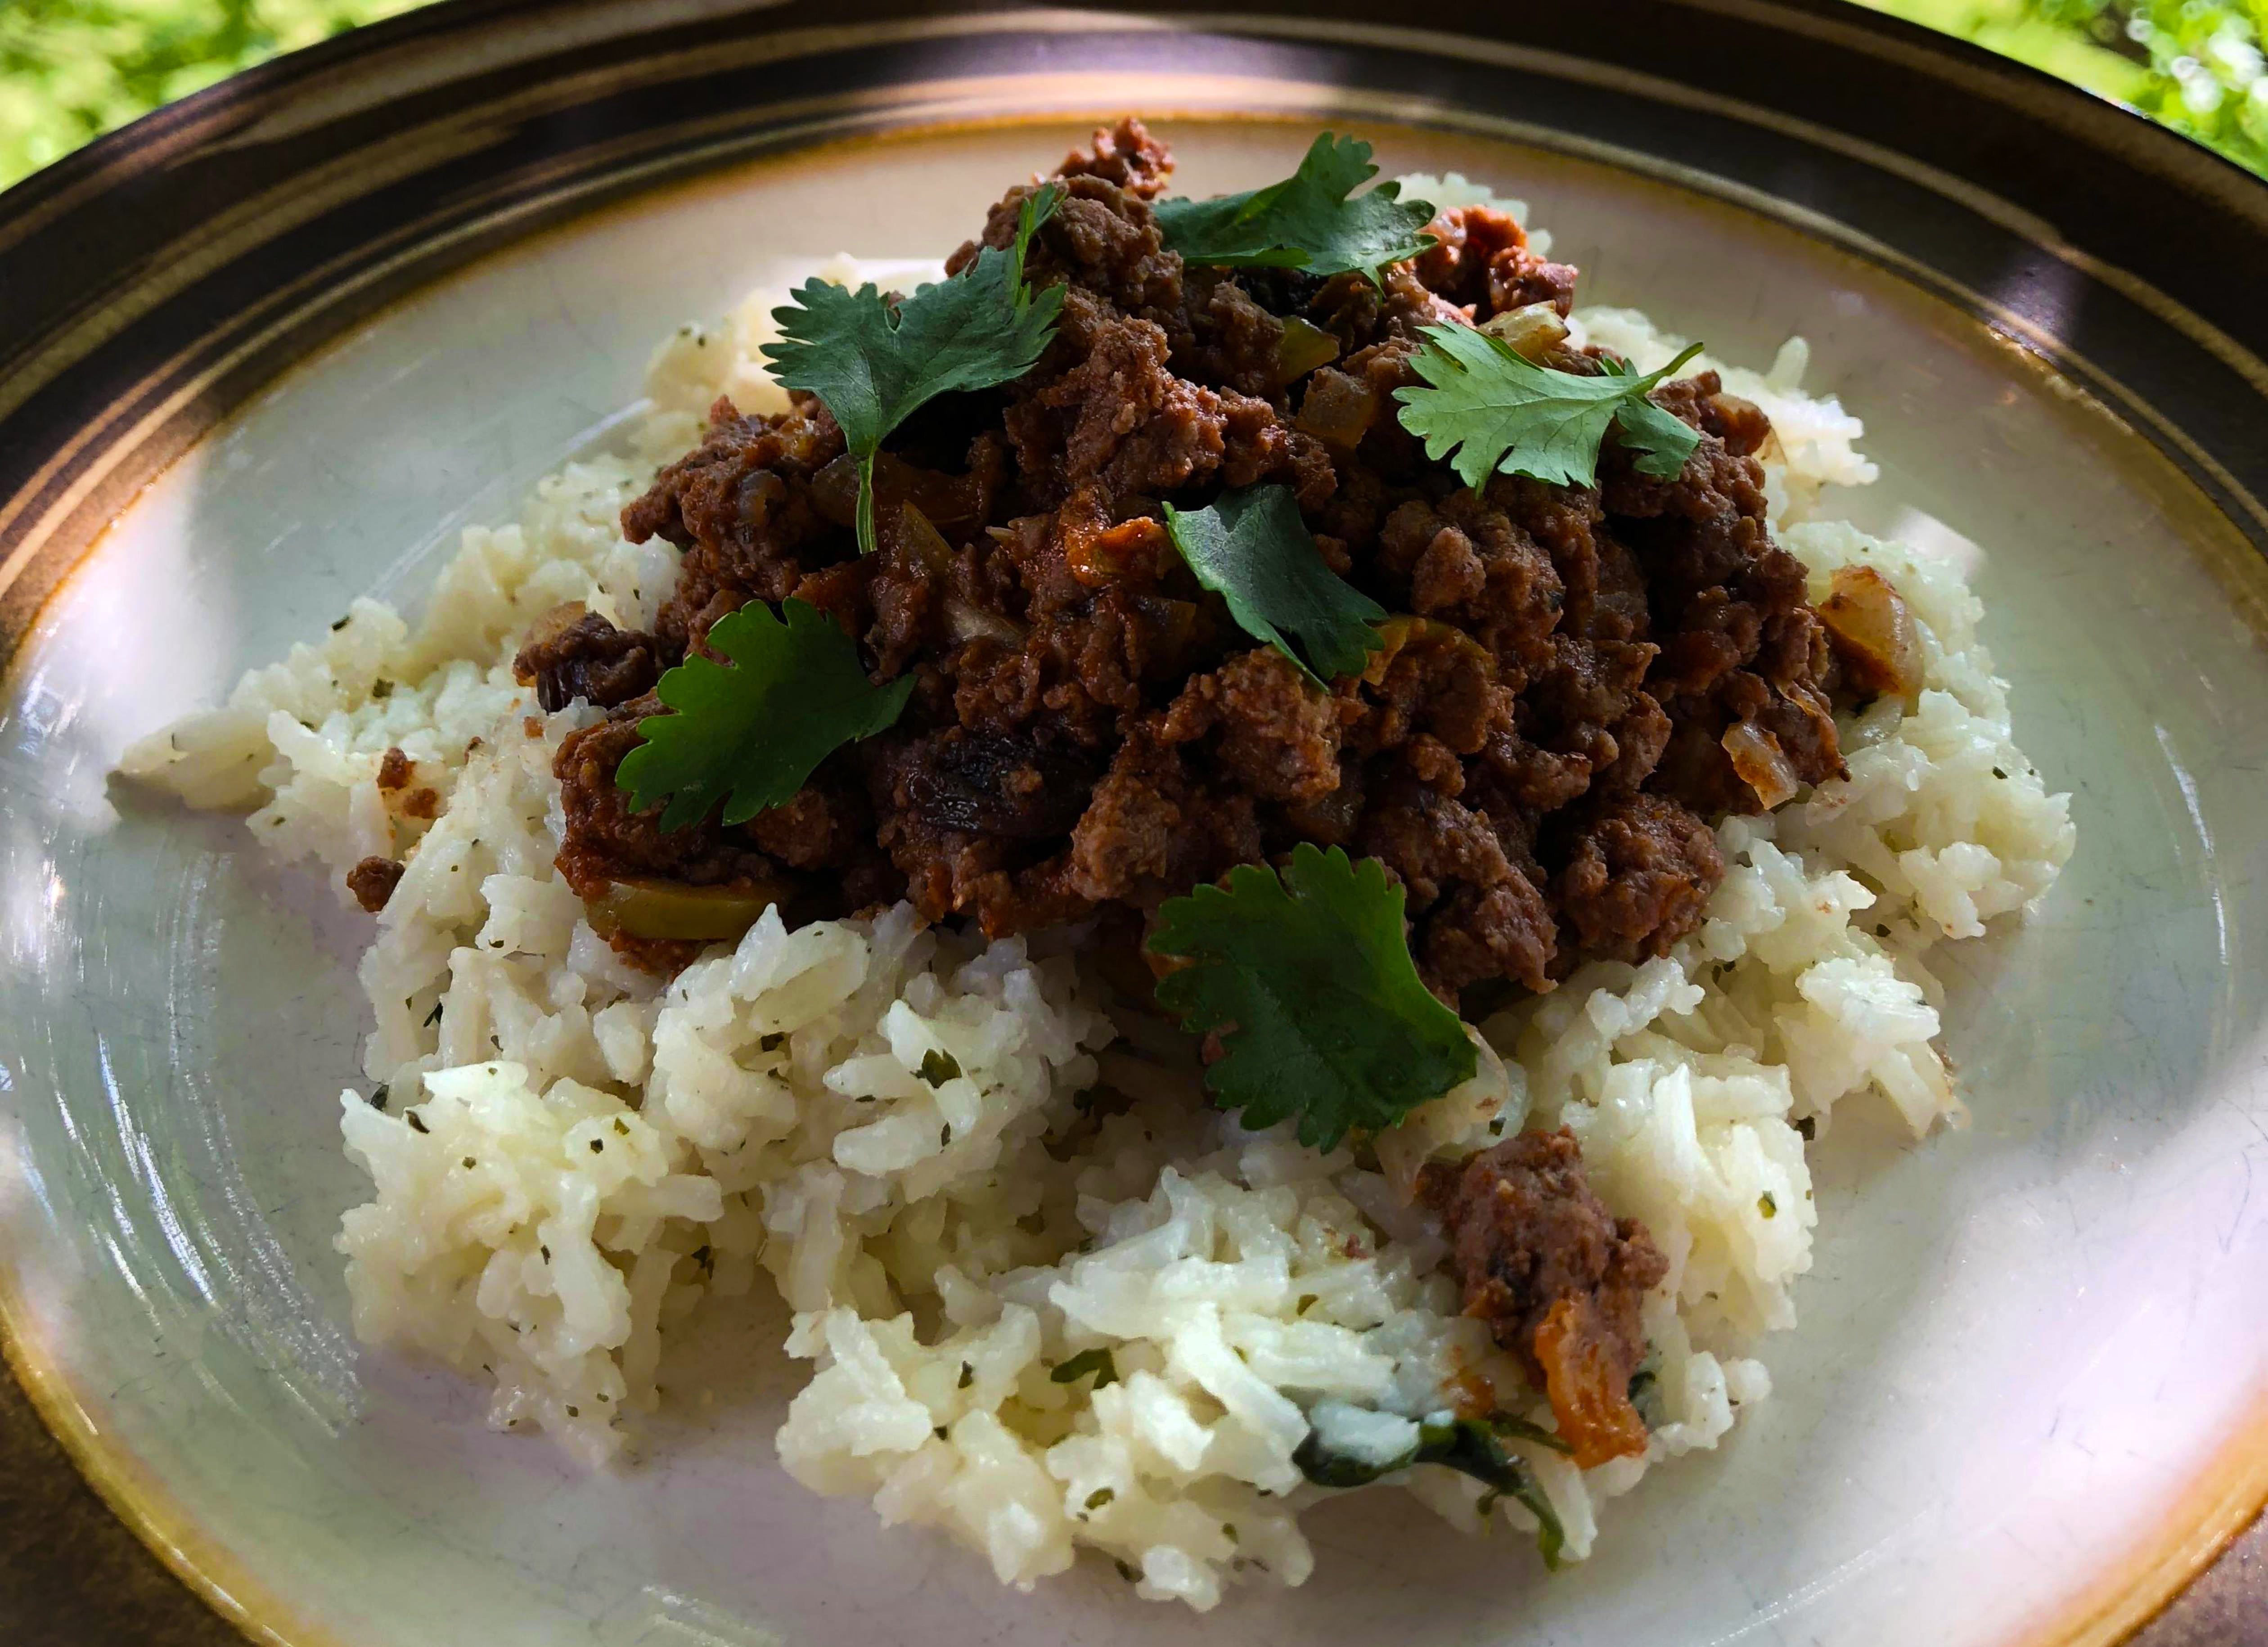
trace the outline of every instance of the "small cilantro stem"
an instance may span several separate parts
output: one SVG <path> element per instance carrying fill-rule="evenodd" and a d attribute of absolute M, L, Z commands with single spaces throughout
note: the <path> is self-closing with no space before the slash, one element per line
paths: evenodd
<path fill-rule="evenodd" d="M 873 510 L 874 476 L 879 452 L 878 448 L 865 452 L 859 462 L 856 522 L 857 543 L 860 555 L 873 553 L 878 546 Z"/>

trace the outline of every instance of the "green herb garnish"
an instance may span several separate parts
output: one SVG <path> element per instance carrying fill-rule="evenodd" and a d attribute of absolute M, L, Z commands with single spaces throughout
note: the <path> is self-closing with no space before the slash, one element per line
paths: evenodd
<path fill-rule="evenodd" d="M 1052 1382 L 1068 1385 L 1091 1373 L 1095 1377 L 1093 1388 L 1099 1390 L 1119 1380 L 1111 1349 L 1107 1347 L 1096 1347 L 1073 1355 L 1055 1367 L 1049 1374 Z"/>
<path fill-rule="evenodd" d="M 1439 1464 L 1487 1484 L 1492 1495 L 1510 1496 L 1528 1509 L 1539 1523 L 1538 1549 L 1548 1568 L 1557 1570 L 1565 1541 L 1564 1529 L 1556 1511 L 1527 1462 L 1507 1453 L 1498 1438 L 1499 1432 L 1521 1433 L 1504 1422 L 1505 1415 L 1480 1420 L 1454 1419 L 1442 1414 L 1419 1423 L 1418 1442 L 1408 1452 L 1376 1465 L 1329 1451 L 1312 1429 L 1295 1451 L 1292 1460 L 1308 1481 L 1324 1488 L 1343 1489 L 1368 1485 L 1384 1476 L 1418 1464 Z"/>
<path fill-rule="evenodd" d="M 1189 263 L 1217 267 L 1268 267 L 1297 269 L 1318 276 L 1359 271 L 1377 285 L 1381 267 L 1417 255 L 1433 243 L 1433 237 L 1420 232 L 1434 215 L 1434 207 L 1422 201 L 1401 202 L 1398 183 L 1388 181 L 1357 197 L 1351 191 L 1378 173 L 1369 143 L 1324 132 L 1316 138 L 1292 177 L 1258 190 L 1202 200 L 1174 198 L 1158 202 L 1153 210 L 1166 245 Z"/>
<path fill-rule="evenodd" d="M 1585 377 L 1536 365 L 1485 331 L 1447 324 L 1423 328 L 1426 345 L 1410 364 L 1429 386 L 1410 386 L 1395 390 L 1403 428 L 1424 440 L 1428 458 L 1448 460 L 1467 486 L 1478 489 L 1492 473 L 1523 474 L 1553 485 L 1594 486 L 1598 451 L 1610 424 L 1617 425 L 1640 473 L 1659 479 L 1675 478 L 1699 442 L 1696 430 L 1647 400 L 1647 392 L 1701 351 L 1692 344 L 1665 367 L 1641 377 L 1616 361 L 1602 361 L 1602 376 Z"/>
<path fill-rule="evenodd" d="M 1165 504 L 1166 525 L 1174 544 L 1200 584 L 1222 594 L 1235 621 L 1255 638 L 1272 646 L 1317 682 L 1359 672 L 1383 641 L 1372 625 L 1388 616 L 1386 610 L 1332 572 L 1301 518 L 1291 488 L 1279 484 L 1250 487 L 1226 493 L 1206 508 L 1187 512 Z M 1285 631 L 1296 635 L 1307 656 L 1294 651 Z"/>
<path fill-rule="evenodd" d="M 704 644 L 732 666 L 696 653 L 660 677 L 656 694 L 674 713 L 646 717 L 638 724 L 642 743 L 622 760 L 615 780 L 640 812 L 666 798 L 659 827 L 669 832 L 694 824 L 722 802 L 722 823 L 735 826 L 795 796 L 821 761 L 838 746 L 883 732 L 896 721 L 914 686 L 910 675 L 879 688 L 870 682 L 852 642 L 835 622 L 807 603 L 791 598 L 783 604 L 784 620 L 762 603 L 751 603 L 714 622 Z"/>
<path fill-rule="evenodd" d="M 1205 1082 L 1219 1106 L 1241 1110 L 1244 1125 L 1258 1129 L 1297 1114 L 1299 1142 L 1319 1150 L 1334 1149 L 1351 1129 L 1380 1130 L 1473 1076 L 1477 1056 L 1456 1014 L 1429 993 L 1418 976 L 1404 936 L 1404 894 L 1373 858 L 1352 864 L 1343 849 L 1300 842 L 1283 871 L 1250 864 L 1231 870 L 1225 887 L 1206 885 L 1160 906 L 1148 950 L 1189 963 L 1159 982 L 1156 999 L 1193 1031 L 1220 1033 L 1224 1055 L 1206 1069 Z"/>
<path fill-rule="evenodd" d="M 818 395 L 835 417 L 860 469 L 856 533 L 862 554 L 876 548 L 873 511 L 873 469 L 883 439 L 921 406 L 941 393 L 981 390 L 1013 380 L 1031 369 L 1049 343 L 1064 295 L 1059 284 L 1035 293 L 1024 282 L 1024 263 L 1031 238 L 1061 202 L 1062 188 L 1049 184 L 1025 199 L 1012 249 L 983 248 L 968 268 L 939 283 L 923 285 L 893 307 L 872 283 L 854 290 L 814 278 L 791 294 L 794 305 L 772 312 L 784 337 L 762 349 L 783 386 Z"/>

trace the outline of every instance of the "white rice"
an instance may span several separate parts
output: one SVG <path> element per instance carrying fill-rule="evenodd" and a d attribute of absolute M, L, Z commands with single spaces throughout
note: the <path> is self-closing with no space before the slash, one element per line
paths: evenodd
<path fill-rule="evenodd" d="M 1827 488 L 1871 482 L 1856 418 L 1800 389 L 1806 349 L 1793 339 L 1767 374 L 1718 368 L 1773 418 L 1768 488 L 1783 540 L 1815 574 L 1863 560 L 1900 588 L 1922 629 L 1928 687 L 1911 707 L 1886 698 L 1842 728 L 1852 775 L 1719 833 L 1730 870 L 1695 934 L 1644 967 L 1598 965 L 1484 1026 L 1481 1074 L 1375 1142 L 1375 1171 L 1238 1126 L 1206 1107 L 1165 1026 L 1100 1010 L 1062 943 L 983 945 L 917 928 L 909 910 L 786 931 L 773 914 L 663 987 L 615 959 L 552 866 L 562 821 L 551 754 L 588 711 L 542 715 L 509 672 L 517 636 L 539 612 L 576 599 L 626 625 L 647 621 L 673 582 L 674 552 L 621 540 L 615 515 L 722 391 L 752 410 L 777 402 L 757 357 L 777 294 L 761 293 L 715 329 L 684 328 L 654 357 L 651 415 L 623 454 L 574 464 L 541 486 L 519 526 L 468 531 L 416 629 L 367 599 L 327 637 L 243 680 L 226 704 L 135 746 L 121 767 L 201 806 L 241 806 L 269 851 L 343 869 L 373 853 L 406 864 L 360 969 L 376 1021 L 363 1060 L 371 1085 L 340 1098 L 345 1146 L 375 1186 L 340 1234 L 360 1336 L 431 1355 L 495 1386 L 494 1422 L 534 1423 L 594 1467 L 634 1435 L 671 1324 L 768 1279 L 795 1312 L 785 1351 L 814 1364 L 777 1437 L 784 1467 L 816 1491 L 870 1495 L 882 1519 L 942 1527 L 1017 1585 L 1063 1570 L 1085 1547 L 1117 1560 L 1144 1596 L 1211 1607 L 1232 1578 L 1296 1585 L 1313 1564 L 1296 1518 L 1313 1497 L 1292 1457 L 1314 1424 L 1340 1450 L 1391 1460 L 1459 1389 L 1550 1423 L 1550 1410 L 1458 1305 L 1438 1235 L 1408 1204 L 1417 1165 L 1531 1126 L 1570 1126 L 1608 1204 L 1647 1223 L 1671 1268 L 1645 1312 L 1656 1389 L 1648 1453 L 1581 1473 L 1550 1449 L 1522 1446 L 1580 1558 L 1592 1548 L 1598 1509 L 1661 1460 L 1715 1445 L 1771 1380 L 1749 1351 L 1763 1331 L 1790 1327 L 1816 1222 L 1804 1131 L 1852 1094 L 1876 1093 L 1919 1136 L 1959 1110 L 1923 952 L 2036 899 L 2073 848 L 2066 807 L 2016 750 L 1973 599 L 1954 568 L 1814 516 Z M 1534 1519 L 1466 1477 L 1425 1466 L 1389 1477 L 1462 1530 Z M 1680 346 L 1631 311 L 1585 312 L 1582 334 L 1653 367 Z M 1135 1100 L 1098 1124 L 1079 1106 L 1099 1085 Z M 1108 1350 L 1115 1380 L 1054 1374 L 1093 1350 Z M 1407 180 L 1435 201 L 1486 194 L 1454 178 Z M 378 787 L 388 748 L 416 762 L 407 790 Z"/>

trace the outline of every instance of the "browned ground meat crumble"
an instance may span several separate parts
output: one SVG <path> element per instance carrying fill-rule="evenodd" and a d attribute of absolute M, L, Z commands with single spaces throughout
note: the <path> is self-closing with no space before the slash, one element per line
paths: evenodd
<path fill-rule="evenodd" d="M 1657 388 L 1654 401 L 1700 432 L 1698 447 L 1674 480 L 1644 476 L 1610 434 L 1592 489 L 1496 475 L 1476 494 L 1398 425 L 1392 392 L 1414 382 L 1420 328 L 1572 300 L 1577 271 L 1536 256 L 1512 217 L 1479 206 L 1441 212 L 1435 246 L 1382 278 L 1189 268 L 1162 244 L 1151 211 L 1173 162 L 1137 121 L 1125 121 L 1059 168 L 1064 201 L 1031 246 L 1028 277 L 1066 288 L 1056 337 L 1035 369 L 1006 388 L 935 401 L 899 430 L 876 467 L 877 553 L 855 549 L 856 472 L 836 421 L 814 397 L 754 418 L 719 400 L 704 439 L 622 513 L 632 540 L 660 536 L 683 551 L 678 585 L 649 636 L 563 612 L 518 659 L 547 710 L 582 697 L 609 713 L 563 746 L 563 875 L 586 898 L 626 878 L 781 889 L 791 919 L 821 919 L 908 897 L 928 920 L 969 916 L 993 937 L 1104 913 L 1137 925 L 1167 899 L 1308 840 L 1379 859 L 1406 892 L 1412 955 L 1437 994 L 1547 989 L 1586 959 L 1654 957 L 1694 928 L 1723 871 L 1712 820 L 1763 806 L 1726 748 L 1776 750 L 1781 776 L 1815 783 L 1843 770 L 1825 695 L 1830 653 L 1798 562 L 1771 540 L 1756 452 L 1771 428 L 1708 372 Z M 658 678 L 737 607 L 794 596 L 828 613 L 858 642 L 877 682 L 911 675 L 914 695 L 894 731 L 829 756 L 799 797 L 737 828 L 710 821 L 668 834 L 614 784 Z M 1616 1228 L 1584 1186 L 1572 1139 L 1518 1139 L 1430 1182 L 1456 1242 L 1469 1302 L 1559 1395 L 1628 1380 L 1638 1298 L 1661 1271 L 1643 1231 Z M 1322 692 L 1243 633 L 1179 561 L 1160 516 L 1261 482 L 1289 486 L 1329 566 L 1394 614 L 1367 670 Z M 1290 317 L 1330 334 L 1336 358 L 1285 381 L 1278 348 Z M 1029 185 L 1017 186 L 947 267 L 1012 242 Z M 1628 1401 L 1563 1407 L 1562 1420 L 1626 1451 Z M 1594 374 L 1594 356 L 1559 347 L 1543 364 Z M 1548 1255 L 1525 1280 L 1508 1254 Z"/>
<path fill-rule="evenodd" d="M 385 908 L 404 871 L 404 864 L 384 857 L 372 856 L 361 859 L 346 872 L 346 886 L 364 911 L 375 915 Z"/>
<path fill-rule="evenodd" d="M 1667 1261 L 1636 1219 L 1616 1219 L 1587 1185 L 1576 1140 L 1565 1130 L 1519 1136 L 1457 1163 L 1431 1163 L 1420 1173 L 1419 1197 L 1444 1220 L 1454 1246 L 1449 1263 L 1462 1287 L 1467 1313 L 1487 1320 L 1499 1345 L 1513 1353 L 1551 1401 L 1559 1430 L 1583 1468 L 1645 1450 L 1646 1431 L 1627 1393 L 1645 1347 L 1639 1313 L 1643 1298 L 1667 1274 Z"/>

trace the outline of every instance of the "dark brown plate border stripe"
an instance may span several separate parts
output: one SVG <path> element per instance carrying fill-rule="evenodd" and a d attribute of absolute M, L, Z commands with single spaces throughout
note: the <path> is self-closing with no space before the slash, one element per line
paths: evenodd
<path fill-rule="evenodd" d="M 2264 555 L 2268 547 L 2268 186 L 2133 115 L 2014 64 L 1832 0 L 1593 0 L 1567 8 L 1402 0 L 1384 24 L 1373 0 L 1248 0 L 1233 14 L 1121 16 L 963 0 L 452 0 L 242 75 L 101 141 L 0 197 L 0 670 L 16 655 L 43 602 L 139 488 L 264 384 L 393 298 L 517 239 L 621 197 L 733 161 L 930 122 L 1101 112 L 1078 91 L 1099 72 L 1220 76 L 1268 107 L 1507 134 L 1681 182 L 1815 232 L 1966 307 L 2117 411 L 2176 461 Z M 57 1373 L 20 1335 L 4 1346 L 44 1410 L 122 1515 L 210 1599 L 290 1628 L 127 1459 L 104 1457 Z M 2106 1641 L 2146 1617 L 2260 1498 L 2257 1437 L 2232 1440 L 2216 1497 L 2170 1551 L 2129 1572 L 2058 1641 Z M 0 1274 L 0 1325 L 15 1314 Z"/>

